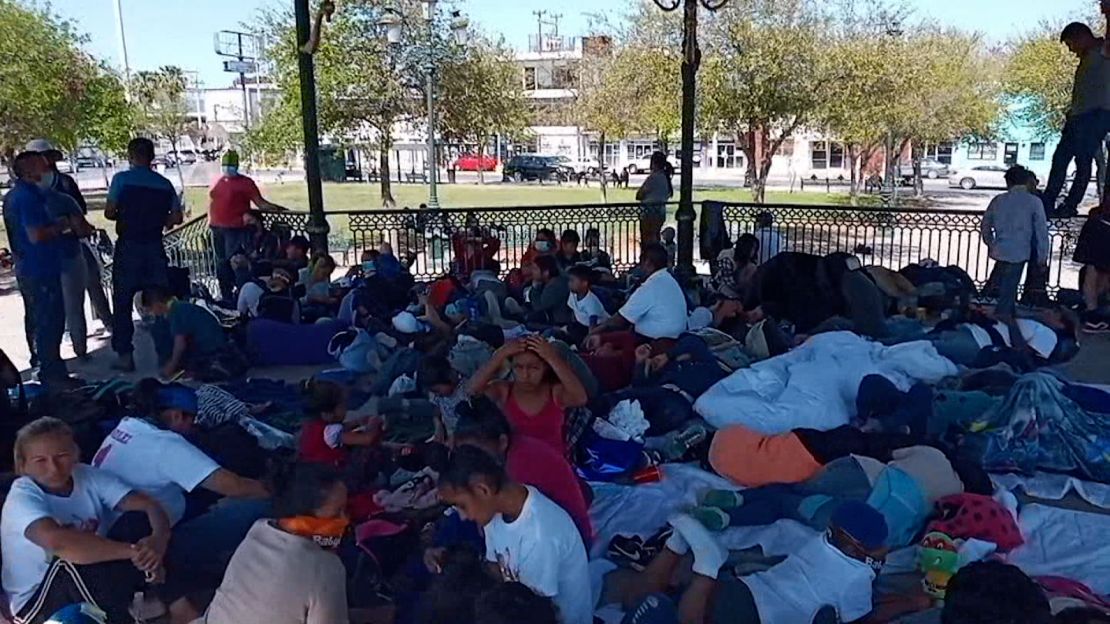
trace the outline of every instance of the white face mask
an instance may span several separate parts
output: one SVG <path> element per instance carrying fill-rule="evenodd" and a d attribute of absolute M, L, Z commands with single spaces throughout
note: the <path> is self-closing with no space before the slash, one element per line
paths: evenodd
<path fill-rule="evenodd" d="M 238 176 L 238 166 L 223 166 L 222 169 L 224 176 Z"/>
<path fill-rule="evenodd" d="M 40 188 L 45 189 L 50 189 L 53 185 L 56 177 L 54 171 L 46 171 L 42 176 L 39 182 L 37 183 Z"/>
<path fill-rule="evenodd" d="M 550 241 L 543 240 L 539 240 L 534 242 L 534 248 L 539 252 L 544 253 L 548 252 L 552 250 L 554 246 Z"/>

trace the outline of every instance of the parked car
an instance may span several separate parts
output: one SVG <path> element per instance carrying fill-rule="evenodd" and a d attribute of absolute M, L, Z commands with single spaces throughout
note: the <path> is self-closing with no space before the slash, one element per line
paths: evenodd
<path fill-rule="evenodd" d="M 174 160 L 179 164 L 194 164 L 198 161 L 197 154 L 192 149 L 183 149 L 173 153 Z"/>
<path fill-rule="evenodd" d="M 976 166 L 969 169 L 952 170 L 949 177 L 949 186 L 970 190 L 977 188 L 1006 188 L 1004 177 L 1007 167 L 999 165 L 990 164 Z"/>
<path fill-rule="evenodd" d="M 630 175 L 647 174 L 650 172 L 650 155 L 630 161 L 625 167 Z M 668 159 L 676 171 L 681 170 L 681 152 L 677 151 L 668 156 Z M 702 158 L 700 153 L 695 153 L 692 157 L 693 163 L 695 168 L 700 166 Z"/>
<path fill-rule="evenodd" d="M 67 158 L 63 158 L 56 162 L 56 167 L 59 172 L 68 174 L 73 173 L 73 165 Z"/>
<path fill-rule="evenodd" d="M 459 156 L 456 160 L 455 166 L 458 171 L 495 171 L 499 163 L 498 159 L 489 155 L 483 155 L 480 157 L 476 154 L 464 154 Z"/>
<path fill-rule="evenodd" d="M 530 154 L 521 154 L 513 157 L 506 163 L 503 169 L 503 177 L 505 181 L 522 182 L 528 180 L 557 180 L 562 181 L 569 180 L 574 174 L 574 169 L 559 162 L 558 157 L 545 156 Z"/>
<path fill-rule="evenodd" d="M 172 168 L 177 166 L 177 161 L 172 155 L 168 154 L 163 156 L 157 156 L 152 160 L 151 165 L 154 167 Z"/>
<path fill-rule="evenodd" d="M 78 171 L 86 169 L 113 167 L 114 163 L 111 159 L 101 155 L 85 155 L 76 157 L 76 167 Z"/>
<path fill-rule="evenodd" d="M 921 161 L 921 174 L 923 178 L 933 179 L 946 178 L 950 177 L 951 171 L 950 166 L 931 158 L 926 158 Z M 899 176 L 906 181 L 912 181 L 914 174 L 914 169 L 911 163 L 910 165 L 900 165 L 898 168 Z"/>
<path fill-rule="evenodd" d="M 575 160 L 563 155 L 551 156 L 558 161 L 561 165 L 571 168 L 577 174 L 595 175 L 602 169 L 599 161 L 595 159 Z"/>

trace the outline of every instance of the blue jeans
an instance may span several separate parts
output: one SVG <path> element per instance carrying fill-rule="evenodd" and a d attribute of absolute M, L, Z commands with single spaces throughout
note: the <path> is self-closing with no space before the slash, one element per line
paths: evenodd
<path fill-rule="evenodd" d="M 214 505 L 205 513 L 180 523 L 173 528 L 172 539 L 167 552 L 167 559 L 178 569 L 189 570 L 211 568 L 215 563 L 222 570 L 230 560 L 231 556 L 242 541 L 251 527 L 258 520 L 271 514 L 271 504 L 269 500 L 249 499 L 229 499 L 225 498 Z"/>
<path fill-rule="evenodd" d="M 40 368 L 40 380 L 46 383 L 67 377 L 68 370 L 60 355 L 60 348 L 65 328 L 65 308 L 60 274 L 42 277 L 22 276 L 22 282 L 31 294 L 31 299 L 33 303 L 34 347 L 33 353 L 37 358 Z"/>
<path fill-rule="evenodd" d="M 816 475 L 806 482 L 795 484 L 775 484 L 742 490 L 743 505 L 725 512 L 730 516 L 730 526 L 756 526 L 772 524 L 780 519 L 787 518 L 800 522 L 820 531 L 826 529 L 832 513 L 840 503 L 849 500 L 864 500 L 871 494 L 871 482 L 854 458 L 846 457 L 829 463 Z"/>
<path fill-rule="evenodd" d="M 955 329 L 927 335 L 926 339 L 931 342 L 941 356 L 946 358 L 958 365 L 971 366 L 975 361 L 982 348 L 969 331 L 962 328 Z"/>
<path fill-rule="evenodd" d="M 143 243 L 121 240 L 117 245 L 112 265 L 113 277 L 113 321 L 112 348 L 117 354 L 124 355 L 130 354 L 134 351 L 133 342 L 134 326 L 132 314 L 134 296 L 145 288 L 153 286 L 168 287 L 168 260 L 161 242 Z"/>
<path fill-rule="evenodd" d="M 1075 178 L 1068 194 L 1063 203 L 1064 207 L 1073 209 L 1078 207 L 1085 195 L 1091 177 L 1092 163 L 1101 142 L 1110 129 L 1110 111 L 1099 110 L 1069 117 L 1061 133 L 1060 141 L 1053 155 L 1051 172 L 1043 196 L 1044 205 L 1050 209 L 1054 207 L 1065 182 L 1068 166 L 1073 158 L 1076 163 Z"/>
<path fill-rule="evenodd" d="M 221 298 L 225 301 L 231 301 L 234 294 L 235 287 L 238 280 L 230 264 L 231 257 L 249 248 L 252 242 L 254 231 L 250 228 L 240 228 L 210 227 L 214 251 L 217 258 L 217 276 Z"/>
<path fill-rule="evenodd" d="M 996 308 L 996 315 L 1006 315 L 1013 316 L 1016 311 L 1017 296 L 1026 262 L 1007 262 L 997 261 L 989 279 L 990 282 L 998 287 L 998 300 Z"/>

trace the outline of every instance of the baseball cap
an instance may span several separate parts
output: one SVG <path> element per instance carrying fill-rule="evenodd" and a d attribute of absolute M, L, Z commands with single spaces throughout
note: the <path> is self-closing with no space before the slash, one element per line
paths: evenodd
<path fill-rule="evenodd" d="M 25 146 L 25 152 L 35 152 L 44 154 L 61 156 L 61 151 L 52 145 L 48 140 L 39 138 L 31 141 Z"/>

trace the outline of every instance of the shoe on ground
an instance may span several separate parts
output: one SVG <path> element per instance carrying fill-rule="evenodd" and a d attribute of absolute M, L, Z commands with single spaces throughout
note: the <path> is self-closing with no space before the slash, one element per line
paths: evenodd
<path fill-rule="evenodd" d="M 133 354 L 121 354 L 115 362 L 111 364 L 111 369 L 117 371 L 130 373 L 136 370 Z"/>
<path fill-rule="evenodd" d="M 642 571 L 650 561 L 652 555 L 645 549 L 642 539 L 637 535 L 629 536 L 618 535 L 613 537 L 609 544 L 608 557 L 616 563 L 625 565 L 636 571 Z"/>

